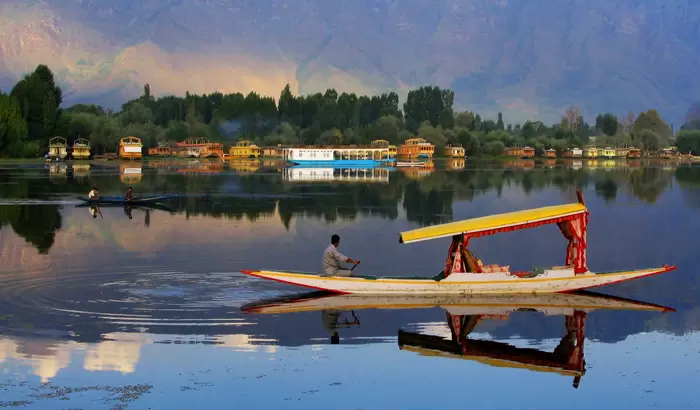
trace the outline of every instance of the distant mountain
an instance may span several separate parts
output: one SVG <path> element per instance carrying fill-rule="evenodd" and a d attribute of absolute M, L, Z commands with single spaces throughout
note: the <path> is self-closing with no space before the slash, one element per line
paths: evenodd
<path fill-rule="evenodd" d="M 622 0 L 613 2 L 604 0 L 342 0 L 81 0 L 4 0 L 0 6 L 0 86 L 7 87 L 39 63 L 48 63 L 66 87 L 68 102 L 89 101 L 114 106 L 139 94 L 147 81 L 156 95 L 170 93 L 253 90 L 276 97 L 288 81 L 297 92 L 306 93 L 332 88 L 369 94 L 394 89 L 403 96 L 408 88 L 430 83 L 455 89 L 457 105 L 491 115 L 503 110 L 507 123 L 535 117 L 553 122 L 568 104 L 579 104 L 588 118 L 603 110 L 619 114 L 656 107 L 666 119 L 680 124 L 690 105 L 700 94 L 700 2 L 693 0 Z"/>

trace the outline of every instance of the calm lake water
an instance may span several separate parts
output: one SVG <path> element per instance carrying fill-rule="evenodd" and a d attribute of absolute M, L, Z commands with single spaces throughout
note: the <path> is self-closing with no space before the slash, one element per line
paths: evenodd
<path fill-rule="evenodd" d="M 281 169 L 275 162 L 176 162 L 64 164 L 0 164 L 0 406 L 39 409 L 256 408 L 415 409 L 558 409 L 624 408 L 697 409 L 700 405 L 700 310 L 698 284 L 700 213 L 700 167 L 647 163 L 605 162 L 576 164 L 515 162 L 505 164 L 436 162 L 435 169 L 351 171 Z M 593 309 L 608 298 L 589 296 L 582 304 L 566 296 L 551 299 L 518 297 L 491 301 L 416 301 L 413 307 L 375 298 L 359 303 L 336 297 L 320 298 L 297 288 L 243 276 L 241 268 L 319 271 L 321 255 L 333 233 L 341 235 L 341 252 L 362 261 L 357 273 L 386 276 L 433 276 L 442 268 L 449 241 L 439 240 L 401 246 L 397 233 L 416 227 L 522 209 L 576 201 L 576 189 L 582 190 L 591 213 L 588 236 L 589 267 L 596 272 L 678 265 L 677 271 L 597 290 L 623 299 L 629 309 Z M 566 243 L 555 225 L 472 240 L 471 250 L 486 263 L 502 263 L 520 270 L 562 264 Z M 97 184 L 105 195 L 121 195 L 129 183 L 138 194 L 178 194 L 161 209 L 102 207 L 94 214 L 75 199 Z M 665 313 L 638 309 L 627 299 L 676 309 Z"/>

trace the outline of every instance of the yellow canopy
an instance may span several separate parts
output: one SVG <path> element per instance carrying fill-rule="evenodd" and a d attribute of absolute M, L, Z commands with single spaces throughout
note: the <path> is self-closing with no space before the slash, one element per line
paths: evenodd
<path fill-rule="evenodd" d="M 557 222 L 563 218 L 570 217 L 587 212 L 587 208 L 581 202 L 562 205 L 545 207 L 477 218 L 421 228 L 399 233 L 399 243 L 408 243 L 454 236 L 458 234 L 481 233 L 486 235 L 504 229 L 522 229 L 543 224 Z"/>

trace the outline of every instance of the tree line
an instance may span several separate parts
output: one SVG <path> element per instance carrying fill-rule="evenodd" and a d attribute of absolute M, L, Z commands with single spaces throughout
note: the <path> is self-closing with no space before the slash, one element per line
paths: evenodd
<path fill-rule="evenodd" d="M 572 147 L 584 147 L 595 137 L 596 145 L 618 147 L 633 146 L 654 152 L 674 142 L 681 152 L 700 153 L 700 110 L 691 111 L 677 136 L 656 110 L 618 117 L 611 113 L 598 114 L 592 124 L 585 121 L 581 109 L 575 105 L 566 109 L 559 122 L 549 125 L 537 120 L 509 124 L 500 112 L 495 119 L 487 119 L 475 112 L 454 110 L 454 91 L 434 86 L 423 86 L 409 91 L 402 105 L 396 92 L 367 96 L 327 89 L 324 93 L 295 96 L 287 84 L 277 100 L 254 92 L 225 94 L 218 92 L 210 94 L 154 97 L 146 84 L 141 97 L 125 102 L 117 112 L 96 105 L 76 104 L 62 109 L 63 94 L 48 66 L 40 65 L 33 72 L 26 75 L 6 94 L 0 93 L 0 157 L 30 157 L 44 154 L 50 137 L 63 136 L 71 143 L 78 138 L 89 139 L 94 153 L 116 152 L 120 137 L 138 136 L 147 147 L 191 137 L 201 137 L 228 143 L 248 138 L 260 145 L 293 144 L 365 144 L 379 138 L 398 145 L 410 137 L 421 137 L 437 146 L 438 151 L 447 143 L 460 143 L 470 156 L 486 155 L 499 156 L 507 146 L 533 146 L 536 150 L 553 149 L 560 151 Z"/>

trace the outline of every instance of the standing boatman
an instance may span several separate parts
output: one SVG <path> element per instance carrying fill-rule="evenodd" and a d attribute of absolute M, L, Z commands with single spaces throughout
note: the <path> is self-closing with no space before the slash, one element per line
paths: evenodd
<path fill-rule="evenodd" d="M 352 271 L 343 266 L 343 263 L 350 263 L 359 264 L 360 260 L 354 260 L 351 258 L 341 254 L 337 249 L 340 242 L 340 237 L 335 233 L 331 238 L 331 243 L 325 250 L 323 256 L 323 271 L 330 276 L 342 276 L 344 277 L 351 276 Z"/>

